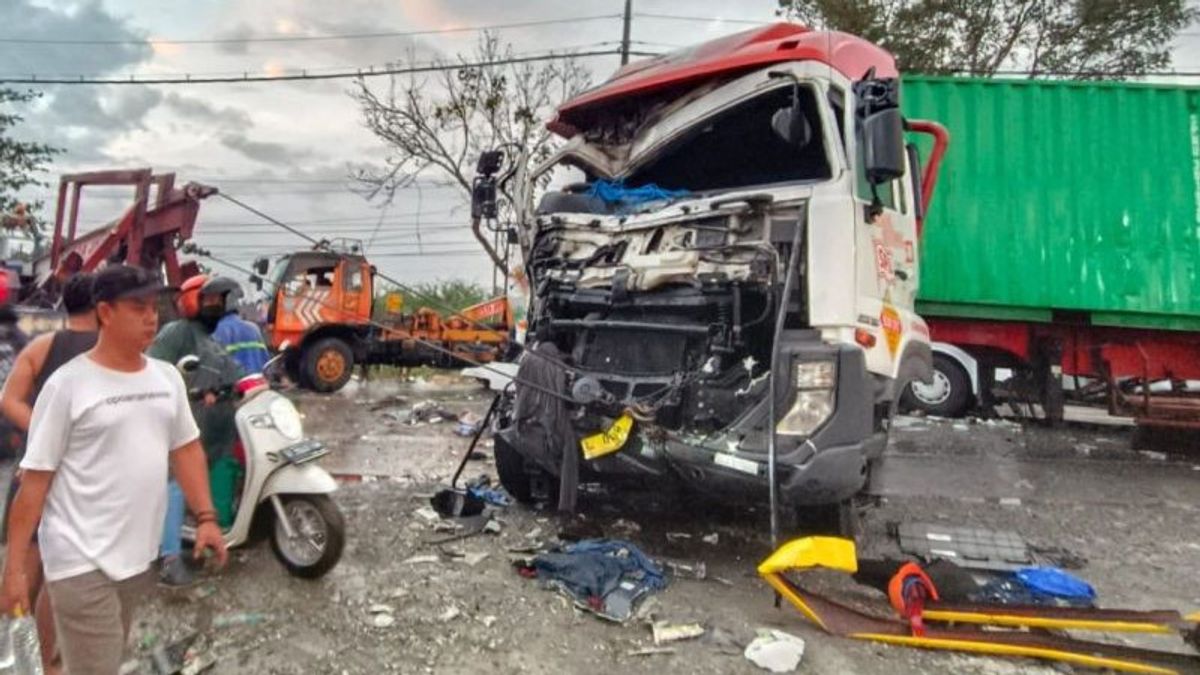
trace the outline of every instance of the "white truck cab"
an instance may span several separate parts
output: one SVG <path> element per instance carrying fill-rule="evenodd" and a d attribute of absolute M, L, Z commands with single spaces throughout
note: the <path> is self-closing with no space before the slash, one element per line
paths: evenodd
<path fill-rule="evenodd" d="M 547 474 L 568 490 L 575 480 L 624 476 L 680 480 L 705 493 L 751 502 L 767 498 L 769 446 L 773 443 L 779 492 L 784 502 L 797 507 L 842 504 L 864 486 L 870 461 L 881 454 L 894 401 L 906 382 L 929 376 L 929 330 L 913 310 L 919 272 L 918 231 L 924 196 L 915 147 L 905 145 L 898 78 L 890 55 L 857 38 L 778 23 L 624 69 L 602 86 L 562 106 L 550 128 L 570 138 L 552 157 L 514 181 L 516 234 L 530 291 L 526 352 L 497 429 L 497 461 L 503 483 L 520 498 L 527 496 L 530 475 Z"/>

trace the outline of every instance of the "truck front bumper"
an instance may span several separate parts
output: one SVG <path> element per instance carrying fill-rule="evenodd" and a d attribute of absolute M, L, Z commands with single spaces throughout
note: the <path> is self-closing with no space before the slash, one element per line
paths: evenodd
<path fill-rule="evenodd" d="M 784 347 L 785 353 L 803 360 L 835 360 L 837 364 L 835 407 L 829 417 L 808 437 L 777 434 L 776 472 L 779 494 L 783 502 L 794 505 L 832 504 L 850 498 L 861 490 L 867 479 L 870 442 L 874 433 L 874 388 L 861 351 L 852 347 L 805 343 Z M 682 480 L 697 490 L 714 496 L 742 501 L 766 501 L 768 497 L 768 463 L 769 402 L 765 397 L 737 422 L 716 437 L 694 438 L 671 437 L 659 445 L 663 456 Z M 781 394 L 779 414 L 787 409 L 788 398 Z M 781 360 L 790 368 L 791 358 Z"/>

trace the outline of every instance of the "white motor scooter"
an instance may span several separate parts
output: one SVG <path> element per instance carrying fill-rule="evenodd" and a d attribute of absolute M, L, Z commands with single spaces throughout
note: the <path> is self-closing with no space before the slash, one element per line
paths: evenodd
<path fill-rule="evenodd" d="M 339 562 L 345 542 L 345 523 L 342 514 L 330 496 L 337 488 L 336 480 L 313 461 L 329 452 L 318 440 L 305 438 L 300 415 L 290 400 L 272 389 L 266 376 L 257 374 L 245 377 L 227 391 L 213 392 L 220 396 L 230 396 L 237 401 L 236 426 L 245 456 L 245 474 L 237 501 L 234 523 L 224 534 L 227 546 L 232 548 L 247 543 L 262 528 L 269 527 L 272 551 L 290 573 L 299 577 L 316 578 L 325 574 Z M 182 373 L 190 373 L 201 367 L 197 356 L 184 356 L 176 365 Z M 194 541 L 194 527 L 188 525 L 183 528 L 184 540 Z M 282 350 L 263 370 L 268 373 L 285 355 Z"/>

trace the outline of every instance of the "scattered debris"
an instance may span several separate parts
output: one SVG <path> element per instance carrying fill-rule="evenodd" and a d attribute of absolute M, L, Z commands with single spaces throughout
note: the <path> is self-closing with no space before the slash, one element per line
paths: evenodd
<path fill-rule="evenodd" d="M 502 526 L 500 521 L 494 518 L 487 521 L 484 526 L 482 531 L 491 534 L 499 534 L 502 530 Z"/>
<path fill-rule="evenodd" d="M 526 539 L 535 540 L 540 538 L 543 532 L 542 528 L 535 526 L 534 528 L 525 534 Z"/>
<path fill-rule="evenodd" d="M 368 613 L 372 614 L 387 613 L 394 613 L 394 608 L 389 605 L 385 604 L 372 604 L 368 609 Z"/>
<path fill-rule="evenodd" d="M 438 620 L 443 623 L 449 622 L 461 616 L 461 610 L 454 605 L 449 606 L 439 615 Z"/>
<path fill-rule="evenodd" d="M 480 431 L 483 423 L 483 417 L 475 413 L 467 411 L 459 415 L 457 419 L 457 424 L 454 431 L 455 434 L 462 437 L 472 437 Z"/>
<path fill-rule="evenodd" d="M 718 545 L 719 541 L 719 533 L 715 532 L 704 536 L 700 539 L 705 543 L 711 545 Z"/>
<path fill-rule="evenodd" d="M 210 584 L 205 584 L 189 591 L 187 596 L 190 601 L 196 602 L 209 597 L 216 593 L 216 587 Z"/>
<path fill-rule="evenodd" d="M 582 540 L 536 556 L 517 565 L 518 572 L 524 577 L 541 579 L 548 587 L 556 589 L 573 600 L 576 607 L 613 621 L 624 622 L 636 613 L 639 604 L 649 595 L 666 587 L 667 579 L 660 567 L 630 542 L 622 540 Z"/>
<path fill-rule="evenodd" d="M 950 560 L 962 567 L 970 569 L 1011 572 L 1034 564 L 1028 545 L 1017 532 L 1011 531 L 923 522 L 903 522 L 888 528 L 893 530 L 902 552 L 916 556 L 928 562 L 938 559 Z"/>
<path fill-rule="evenodd" d="M 612 523 L 609 529 L 616 535 L 622 537 L 628 537 L 641 532 L 642 528 L 638 523 L 628 519 L 620 518 Z"/>
<path fill-rule="evenodd" d="M 472 567 L 476 566 L 485 559 L 489 557 L 489 553 L 485 551 L 478 551 L 465 554 L 460 559 L 460 561 Z"/>
<path fill-rule="evenodd" d="M 999 504 L 1002 506 L 1014 507 L 1022 505 L 1021 499 L 1017 497 L 1005 497 L 999 499 Z"/>
<path fill-rule="evenodd" d="M 215 665 L 218 659 L 210 654 L 201 654 L 191 658 L 191 660 L 179 671 L 179 675 L 196 675 L 207 670 Z"/>
<path fill-rule="evenodd" d="M 213 628 L 222 628 L 249 625 L 256 625 L 270 621 L 272 617 L 268 614 L 256 613 L 239 612 L 237 613 L 225 614 L 215 617 L 212 622 Z"/>
<path fill-rule="evenodd" d="M 431 554 L 418 554 L 420 555 L 415 555 L 408 558 L 403 561 L 404 564 L 417 564 L 438 563 L 442 562 L 439 556 Z"/>
<path fill-rule="evenodd" d="M 372 624 L 378 628 L 388 628 L 395 624 L 396 619 L 393 614 L 387 613 L 380 613 L 372 616 Z"/>
<path fill-rule="evenodd" d="M 705 634 L 705 628 L 698 623 L 684 624 L 671 624 L 665 621 L 656 621 L 651 624 L 654 643 L 658 645 L 665 643 L 696 638 Z"/>
<path fill-rule="evenodd" d="M 1138 450 L 1139 454 L 1148 459 L 1155 461 L 1164 461 L 1168 459 L 1167 453 L 1147 450 Z"/>
<path fill-rule="evenodd" d="M 675 648 L 667 647 L 645 647 L 626 651 L 626 656 L 648 656 L 668 654 L 675 654 L 677 650 Z"/>
<path fill-rule="evenodd" d="M 707 570 L 706 565 L 703 561 L 689 562 L 684 562 L 667 559 L 661 559 L 662 564 L 672 571 L 673 575 L 677 577 L 698 580 L 703 580 L 707 578 Z"/>
<path fill-rule="evenodd" d="M 682 532 L 667 532 L 666 537 L 667 541 L 673 543 L 690 540 L 693 536 L 691 534 Z"/>
<path fill-rule="evenodd" d="M 496 616 L 492 615 L 486 615 L 478 618 L 478 620 L 487 628 L 492 627 L 498 620 Z"/>
<path fill-rule="evenodd" d="M 414 515 L 424 520 L 429 523 L 433 523 L 441 520 L 441 516 L 433 509 L 429 507 L 422 507 L 414 511 Z"/>
<path fill-rule="evenodd" d="M 490 477 L 486 475 L 482 475 L 467 485 L 467 491 L 469 495 L 487 504 L 503 507 L 507 507 L 511 505 L 512 501 L 508 494 L 502 490 L 498 489 L 492 487 Z"/>
<path fill-rule="evenodd" d="M 804 639 L 775 629 L 763 629 L 758 632 L 758 636 L 745 649 L 744 656 L 759 667 L 774 673 L 793 672 L 801 662 L 805 649 Z"/>

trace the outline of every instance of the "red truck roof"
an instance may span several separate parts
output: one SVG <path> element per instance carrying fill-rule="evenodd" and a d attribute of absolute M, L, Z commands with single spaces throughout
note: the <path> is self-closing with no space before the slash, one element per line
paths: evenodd
<path fill-rule="evenodd" d="M 815 31 L 800 25 L 781 22 L 737 33 L 663 55 L 635 62 L 622 67 L 607 81 L 560 106 L 556 117 L 548 126 L 554 132 L 568 138 L 591 125 L 596 112 L 618 101 L 623 101 L 672 88 L 690 89 L 712 79 L 758 68 L 777 62 L 812 60 L 827 64 L 852 80 L 858 80 L 873 66 L 878 77 L 896 77 L 894 56 L 874 44 L 856 36 L 836 31 Z"/>

